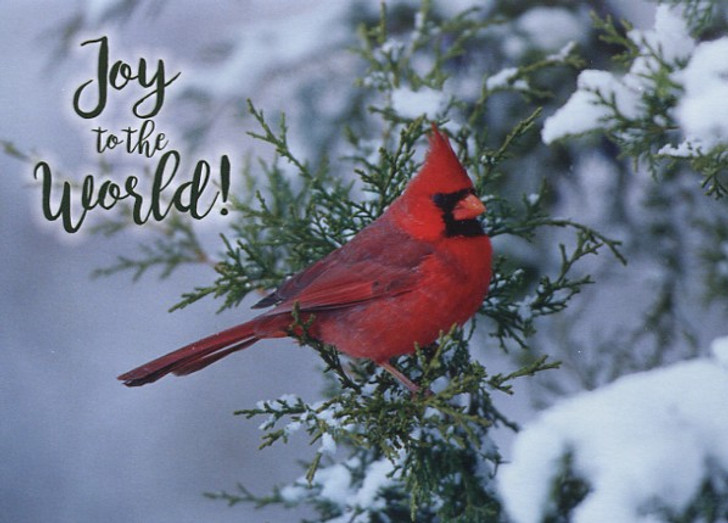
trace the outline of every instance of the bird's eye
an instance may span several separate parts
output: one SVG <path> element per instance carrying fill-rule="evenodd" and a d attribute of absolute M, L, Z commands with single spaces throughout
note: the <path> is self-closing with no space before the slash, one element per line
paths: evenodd
<path fill-rule="evenodd" d="M 433 201 L 435 205 L 441 208 L 443 208 L 445 204 L 447 199 L 445 194 L 441 193 L 436 193 L 432 198 Z"/>
<path fill-rule="evenodd" d="M 445 212 L 451 212 L 455 207 L 459 201 L 471 194 L 476 194 L 472 188 L 466 188 L 450 193 L 437 193 L 432 196 L 432 200 L 435 205 Z"/>

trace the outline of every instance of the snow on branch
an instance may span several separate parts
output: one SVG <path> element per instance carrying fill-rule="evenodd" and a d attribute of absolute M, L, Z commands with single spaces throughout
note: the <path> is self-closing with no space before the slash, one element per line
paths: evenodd
<path fill-rule="evenodd" d="M 635 30 L 625 23 L 624 32 L 617 29 L 611 19 L 594 21 L 604 33 L 602 40 L 622 47 L 626 51 L 616 59 L 629 67 L 625 74 L 599 70 L 584 70 L 579 74 L 576 90 L 565 104 L 543 122 L 542 139 L 547 145 L 574 135 L 600 131 L 619 146 L 623 154 L 647 165 L 653 176 L 672 162 L 687 161 L 691 168 L 703 176 L 703 185 L 707 194 L 720 197 L 726 194 L 725 169 L 725 154 L 728 144 L 728 67 L 725 58 L 728 52 L 728 37 L 701 42 L 691 34 L 690 21 L 685 12 L 686 6 L 664 4 L 657 7 L 654 28 L 643 31 Z"/>
<path fill-rule="evenodd" d="M 550 516 L 569 514 L 573 523 L 631 521 L 692 521 L 699 515 L 718 517 L 714 521 L 728 517 L 728 387 L 728 337 L 713 342 L 714 357 L 679 363 L 668 367 L 624 377 L 601 389 L 576 396 L 546 411 L 518 435 L 514 445 L 512 464 L 503 466 L 499 477 L 499 488 L 508 513 L 518 523 L 539 522 Z"/>

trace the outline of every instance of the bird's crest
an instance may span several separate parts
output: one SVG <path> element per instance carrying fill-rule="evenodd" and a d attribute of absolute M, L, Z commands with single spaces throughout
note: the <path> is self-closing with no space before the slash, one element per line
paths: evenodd
<path fill-rule="evenodd" d="M 429 139 L 430 145 L 424 164 L 419 172 L 410 182 L 407 187 L 406 192 L 412 192 L 433 194 L 438 193 L 450 193 L 473 187 L 472 183 L 465 170 L 453 150 L 447 137 L 440 132 L 433 122 L 432 131 Z"/>

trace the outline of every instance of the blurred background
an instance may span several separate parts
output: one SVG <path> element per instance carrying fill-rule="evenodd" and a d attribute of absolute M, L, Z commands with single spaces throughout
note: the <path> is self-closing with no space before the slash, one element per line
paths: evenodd
<path fill-rule="evenodd" d="M 207 268 L 180 269 L 173 278 L 159 282 L 154 274 L 133 285 L 128 274 L 91 280 L 91 271 L 112 264 L 119 253 L 134 252 L 139 243 L 152 238 L 144 226 L 112 240 L 82 232 L 72 236 L 41 217 L 40 191 L 32 185 L 32 166 L 3 154 L 0 158 L 0 233 L 2 237 L 0 280 L 0 520 L 20 522 L 145 521 L 288 521 L 290 517 L 269 509 L 263 514 L 247 506 L 228 508 L 224 502 L 203 499 L 203 491 L 233 489 L 238 481 L 262 495 L 274 484 L 296 478 L 303 472 L 295 460 L 309 447 L 303 436 L 273 452 L 259 452 L 258 422 L 232 416 L 233 411 L 288 392 L 315 399 L 321 384 L 316 355 L 289 342 L 268 343 L 240 358 L 188 379 L 167 379 L 153 387 L 129 390 L 115 379 L 118 374 L 181 345 L 246 319 L 248 307 L 218 315 L 212 299 L 174 314 L 166 313 L 185 290 L 210 282 L 215 273 Z M 48 161 L 60 179 L 78 179 L 87 173 L 98 173 L 91 122 L 82 121 L 72 110 L 72 91 L 95 72 L 94 55 L 78 46 L 85 39 L 109 34 L 112 59 L 145 56 L 151 63 L 162 57 L 169 71 L 182 71 L 182 79 L 205 81 L 192 65 L 206 62 L 198 54 L 223 41 L 247 35 L 259 46 L 250 61 L 261 60 L 257 71 L 239 71 L 240 93 L 269 101 L 276 110 L 287 110 L 288 101 L 262 89 L 270 60 L 256 32 L 266 25 L 290 24 L 290 32 L 307 34 L 307 20 L 297 20 L 297 9 L 316 8 L 316 2 L 288 2 L 285 10 L 259 2 L 231 2 L 168 4 L 154 1 L 121 14 L 107 11 L 129 2 L 32 2 L 0 4 L 0 36 L 3 52 L 0 137 Z M 231 106 L 219 112 L 230 120 L 210 132 L 225 135 L 225 143 L 209 153 L 202 144 L 199 158 L 229 153 L 234 170 L 240 168 L 247 144 L 239 118 L 244 106 Z M 157 121 L 157 130 L 170 134 L 170 148 L 180 147 L 183 138 L 162 121 L 185 118 L 183 103 L 168 99 Z M 206 235 L 218 251 L 218 229 L 211 223 Z M 109 102 L 110 112 L 124 105 L 117 99 Z M 283 43 L 268 34 L 273 51 Z M 118 118 L 122 125 L 137 124 L 128 116 Z M 83 33 L 68 32 L 83 24 Z M 113 130 L 113 115 L 104 125 Z"/>
<path fill-rule="evenodd" d="M 310 401 L 320 396 L 323 383 L 316 354 L 289 341 L 267 342 L 198 374 L 130 391 L 114 379 L 118 374 L 188 342 L 249 318 L 248 301 L 235 310 L 216 314 L 219 304 L 209 299 L 169 315 L 167 311 L 185 291 L 212 282 L 215 272 L 204 266 L 183 267 L 161 282 L 155 269 L 134 284 L 130 274 L 91 279 L 93 270 L 113 264 L 118 254 L 132 253 L 154 237 L 152 226 L 137 227 L 110 240 L 99 235 L 67 234 L 41 216 L 40 192 L 32 183 L 33 164 L 0 154 L 0 418 L 0 517 L 3 521 L 106 522 L 289 521 L 296 515 L 272 507 L 259 512 L 244 504 L 233 508 L 203 497 L 203 491 L 233 490 L 238 481 L 258 495 L 302 475 L 296 459 L 313 455 L 303 434 L 276 448 L 259 451 L 258 421 L 232 416 L 234 411 L 290 392 Z M 91 128 L 99 124 L 112 129 L 135 123 L 127 112 L 129 92 L 111 99 L 109 112 L 97 121 L 84 121 L 72 111 L 73 90 L 95 72 L 94 53 L 78 45 L 86 39 L 109 35 L 112 60 L 164 59 L 168 74 L 181 71 L 155 124 L 192 159 L 229 155 L 235 172 L 250 156 L 253 145 L 244 132 L 256 128 L 243 103 L 249 97 L 270 116 L 285 111 L 292 126 L 289 138 L 302 157 L 314 157 L 327 147 L 334 158 L 341 124 L 359 116 L 350 113 L 353 80 L 366 66 L 349 48 L 357 44 L 357 24 L 377 20 L 379 1 L 341 2 L 337 0 L 178 2 L 95 1 L 63 3 L 35 0 L 0 4 L 0 39 L 3 51 L 0 138 L 34 157 L 48 161 L 60 177 L 77 179 L 99 169 Z M 637 257 L 628 274 L 601 270 L 609 284 L 585 296 L 587 327 L 563 336 L 569 317 L 545 330 L 541 346 L 567 360 L 565 375 L 531 394 L 499 399 L 502 411 L 521 422 L 554 396 L 614 379 L 600 374 L 606 367 L 581 349 L 607 347 L 610 328 L 600 320 L 609 315 L 623 339 L 645 341 L 628 337 L 626 327 L 650 301 L 655 286 L 671 278 L 661 259 Z M 603 143 L 591 156 L 559 151 L 564 179 L 553 208 L 613 232 L 648 241 L 622 222 L 607 198 L 624 197 L 630 203 L 646 196 L 645 181 L 624 182 L 629 161 L 607 164 L 617 153 Z M 586 7 L 626 17 L 638 25 L 652 23 L 653 4 L 616 0 L 563 9 L 564 32 L 529 28 L 525 14 L 540 2 L 517 2 L 518 39 L 495 38 L 511 48 L 484 52 L 492 74 L 530 45 L 554 53 L 571 36 L 587 47 L 595 42 Z M 694 331 L 660 344 L 670 360 L 692 355 L 721 329 L 722 308 L 701 311 L 696 325 L 690 305 L 681 309 Z M 220 251 L 224 218 L 210 217 L 196 226 L 210 252 Z M 140 164 L 124 156 L 107 156 L 116 173 L 137 173 Z M 438 11 L 445 17 L 473 4 L 490 7 L 498 2 L 437 2 Z M 415 2 L 393 2 L 406 27 L 412 27 Z M 668 348 L 692 337 L 692 348 L 675 352 Z M 563 103 L 574 83 L 563 82 L 564 92 L 551 103 Z M 604 65 L 602 54 L 589 54 L 590 66 Z M 509 355 L 493 363 L 507 368 Z M 525 264 L 543 261 L 525 256 Z M 265 148 L 252 154 L 271 155 Z"/>

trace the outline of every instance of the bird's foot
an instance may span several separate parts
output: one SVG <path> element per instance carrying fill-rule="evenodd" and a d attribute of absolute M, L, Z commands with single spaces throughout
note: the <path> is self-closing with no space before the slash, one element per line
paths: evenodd
<path fill-rule="evenodd" d="M 412 381 L 400 371 L 388 362 L 384 361 L 385 362 L 376 362 L 399 381 L 411 392 L 413 397 L 422 393 L 425 396 L 430 396 L 434 394 L 428 389 L 423 390 L 421 387 Z"/>

